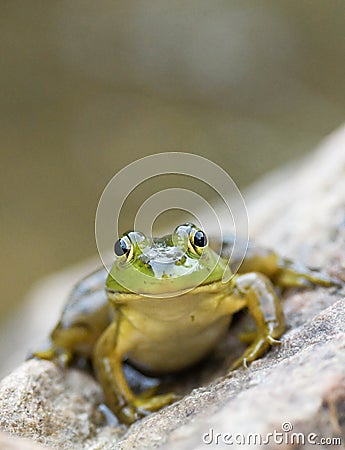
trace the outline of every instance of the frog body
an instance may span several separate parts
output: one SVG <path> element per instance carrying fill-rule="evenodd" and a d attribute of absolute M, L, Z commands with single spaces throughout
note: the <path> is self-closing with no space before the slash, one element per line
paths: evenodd
<path fill-rule="evenodd" d="M 104 268 L 95 272 L 76 285 L 57 325 L 51 334 L 51 346 L 47 351 L 35 352 L 37 357 L 53 360 L 63 365 L 67 365 L 75 354 L 92 359 L 95 373 L 102 386 L 107 404 L 122 423 L 130 424 L 149 413 L 175 401 L 178 397 L 173 393 L 157 395 L 151 390 L 136 396 L 130 388 L 123 372 L 123 361 L 128 360 L 145 373 L 156 374 L 167 374 L 187 368 L 206 357 L 225 336 L 234 313 L 246 307 L 254 320 L 257 328 L 244 354 L 234 362 L 230 370 L 247 365 L 264 354 L 271 345 L 279 344 L 279 338 L 286 329 L 282 307 L 274 286 L 310 286 L 317 284 L 328 286 L 336 283 L 329 276 L 282 258 L 273 251 L 260 249 L 250 246 L 239 273 L 232 275 L 230 267 L 229 258 L 232 248 L 231 239 L 226 239 L 220 256 L 212 249 L 204 232 L 192 224 L 182 224 L 170 235 L 159 238 L 147 239 L 142 233 L 134 232 L 125 233 L 115 244 L 116 259 L 109 275 Z"/>
<path fill-rule="evenodd" d="M 133 340 L 131 347 L 127 353 L 129 360 L 146 373 L 161 374 L 167 374 L 184 369 L 198 362 L 211 352 L 226 333 L 231 319 L 230 315 L 224 315 L 218 306 L 225 294 L 223 285 L 213 285 L 211 290 L 201 287 L 177 297 L 170 297 L 168 301 L 164 301 L 164 307 L 160 308 L 156 298 L 135 298 L 130 306 L 125 306 L 121 311 L 125 319 L 132 325 L 134 330 L 130 335 Z"/>

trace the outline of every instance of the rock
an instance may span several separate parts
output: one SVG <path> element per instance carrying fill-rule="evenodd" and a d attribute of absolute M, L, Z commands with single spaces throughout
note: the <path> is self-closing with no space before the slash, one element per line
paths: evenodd
<path fill-rule="evenodd" d="M 102 401 L 102 393 L 100 387 L 91 376 L 83 372 L 72 369 L 63 372 L 51 362 L 31 360 L 24 363 L 15 371 L 2 381 L 0 390 L 1 394 L 0 403 L 1 414 L 0 419 L 0 428 L 14 435 L 26 436 L 44 444 L 55 446 L 59 443 L 57 448 L 77 448 L 80 444 L 94 435 L 97 427 L 102 421 L 102 417 L 96 406 Z"/>
<path fill-rule="evenodd" d="M 15 438 L 10 436 L 6 433 L 1 433 L 0 431 L 0 446 L 1 450 L 49 450 L 49 448 L 45 446 L 40 445 L 32 441 L 25 439 L 19 438 Z"/>
<path fill-rule="evenodd" d="M 100 387 L 89 374 L 76 369 L 61 370 L 49 362 L 32 360 L 24 363 L 0 383 L 0 430 L 60 449 L 122 449 L 182 448 L 229 447 L 230 439 L 235 440 L 231 448 L 249 448 L 254 439 L 260 440 L 272 433 L 267 448 L 277 448 L 277 439 L 283 439 L 284 445 L 279 448 L 292 448 L 297 439 L 305 440 L 305 448 L 316 448 L 312 441 L 319 442 L 322 438 L 342 440 L 345 444 L 345 327 L 344 288 L 318 288 L 312 289 L 291 289 L 284 294 L 284 306 L 287 322 L 287 331 L 283 337 L 281 346 L 271 349 L 265 357 L 253 363 L 248 370 L 237 370 L 229 376 L 224 376 L 228 360 L 223 356 L 230 350 L 240 353 L 241 349 L 233 333 L 209 361 L 174 381 L 176 389 L 186 394 L 182 400 L 138 422 L 127 430 L 122 427 L 106 425 L 98 408 L 103 398 Z M 291 167 L 281 169 L 249 189 L 246 196 L 251 226 L 251 235 L 263 244 L 279 249 L 283 254 L 312 265 L 320 265 L 331 274 L 345 281 L 345 151 L 345 128 L 331 136 L 313 155 Z M 244 316 L 235 323 L 235 336 L 243 324 Z M 326 448 L 341 448 L 339 440 Z"/>
<path fill-rule="evenodd" d="M 177 429 L 169 428 L 166 448 L 171 448 L 183 436 L 179 449 L 203 448 L 203 442 L 216 444 L 216 436 L 220 434 L 219 440 L 222 444 L 225 434 L 231 434 L 234 442 L 245 444 L 246 436 L 257 433 L 263 439 L 275 430 L 287 437 L 292 434 L 284 433 L 288 426 L 288 431 L 303 432 L 306 442 L 309 433 L 317 433 L 317 439 L 335 437 L 344 439 L 345 411 L 344 371 L 345 363 L 345 318 L 343 300 L 316 316 L 307 326 L 288 334 L 284 340 L 281 348 L 276 352 L 267 356 L 265 361 L 259 361 L 253 365 L 250 372 L 237 376 L 231 387 L 231 378 L 218 388 L 218 399 L 219 403 L 215 406 L 211 390 L 204 396 L 202 409 L 192 427 L 189 422 Z M 129 448 L 134 448 L 139 438 L 148 443 L 152 433 L 152 428 L 142 426 L 128 434 L 126 443 Z M 273 449 L 275 443 L 272 437 L 271 444 Z M 136 448 L 151 448 L 139 446 Z"/>

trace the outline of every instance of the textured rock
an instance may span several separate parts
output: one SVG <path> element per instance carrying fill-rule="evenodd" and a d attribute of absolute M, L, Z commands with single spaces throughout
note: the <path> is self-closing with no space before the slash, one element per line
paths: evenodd
<path fill-rule="evenodd" d="M 39 361 L 27 361 L 0 383 L 0 429 L 13 435 L 24 436 L 58 449 L 102 449 L 203 448 L 213 436 L 213 444 L 209 448 L 229 447 L 222 440 L 242 439 L 242 445 L 234 443 L 231 448 L 250 448 L 249 442 L 243 443 L 250 433 L 258 433 L 264 438 L 267 433 L 280 432 L 286 441 L 279 448 L 292 448 L 289 444 L 293 432 L 300 433 L 299 439 L 338 438 L 345 446 L 345 325 L 344 288 L 320 288 L 301 290 L 291 289 L 283 295 L 288 328 L 282 340 L 282 345 L 273 349 L 263 358 L 253 363 L 248 370 L 238 370 L 227 377 L 223 376 L 229 360 L 223 356 L 230 352 L 239 354 L 242 349 L 234 336 L 242 327 L 245 317 L 241 317 L 234 325 L 234 332 L 209 361 L 174 381 L 173 386 L 186 395 L 182 400 L 134 424 L 129 430 L 106 425 L 97 405 L 102 401 L 101 389 L 91 376 L 76 369 L 62 371 L 49 362 Z M 264 244 L 279 249 L 282 253 L 312 265 L 320 265 L 333 275 L 345 280 L 345 128 L 336 133 L 312 155 L 294 166 L 278 171 L 250 189 L 246 195 L 251 226 L 251 235 Z M 337 441 L 326 448 L 342 448 Z M 266 448 L 278 448 L 272 439 Z M 316 448 L 307 442 L 303 448 Z M 216 447 L 217 432 L 220 444 Z M 283 431 L 292 427 L 292 432 Z"/>
<path fill-rule="evenodd" d="M 0 446 L 1 450 L 49 450 L 48 446 L 43 446 L 29 440 L 20 438 L 15 438 L 10 436 L 6 433 L 1 433 L 0 431 Z"/>
<path fill-rule="evenodd" d="M 53 444 L 60 442 L 59 448 L 72 448 L 94 435 L 97 424 L 101 422 L 101 417 L 95 406 L 102 398 L 100 387 L 91 377 L 84 373 L 72 369 L 64 373 L 53 364 L 49 362 L 32 360 L 26 362 L 18 369 L 2 381 L 1 388 L 0 408 L 1 412 L 0 427 L 10 433 L 16 435 L 27 436 L 45 444 Z M 67 445 L 62 444 L 66 439 Z"/>

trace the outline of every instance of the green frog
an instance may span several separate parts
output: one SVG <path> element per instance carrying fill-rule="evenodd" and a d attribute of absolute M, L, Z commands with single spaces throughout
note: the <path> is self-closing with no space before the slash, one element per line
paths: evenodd
<path fill-rule="evenodd" d="M 250 245 L 239 271 L 233 274 L 230 268 L 234 260 L 229 260 L 233 246 L 232 238 L 224 239 L 221 255 L 217 253 L 203 230 L 190 223 L 179 225 L 171 234 L 158 238 L 148 238 L 142 233 L 133 231 L 125 233 L 116 242 L 114 248 L 116 258 L 109 274 L 105 269 L 95 272 L 77 284 L 70 296 L 60 320 L 50 336 L 51 344 L 48 350 L 34 353 L 38 357 L 54 361 L 65 367 L 75 355 L 91 358 L 95 374 L 103 389 L 107 405 L 121 422 L 128 425 L 150 413 L 176 401 L 179 397 L 174 393 L 157 394 L 152 388 L 137 395 L 130 388 L 123 371 L 124 361 L 129 361 L 143 373 L 158 374 L 169 374 L 189 367 L 205 358 L 226 335 L 233 314 L 246 307 L 255 321 L 256 331 L 251 333 L 247 349 L 232 365 L 229 370 L 245 366 L 262 356 L 272 346 L 280 343 L 279 339 L 286 330 L 283 311 L 276 287 L 321 285 L 328 286 L 337 283 L 327 275 L 281 257 L 273 251 L 256 248 Z"/>

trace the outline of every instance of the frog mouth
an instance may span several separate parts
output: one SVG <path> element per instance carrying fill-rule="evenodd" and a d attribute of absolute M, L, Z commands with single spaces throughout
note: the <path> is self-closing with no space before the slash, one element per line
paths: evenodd
<path fill-rule="evenodd" d="M 202 282 L 198 284 L 183 285 L 177 286 L 174 284 L 168 285 L 163 288 L 161 283 L 158 282 L 151 286 L 152 289 L 147 288 L 143 289 L 130 290 L 124 286 L 122 290 L 117 290 L 106 287 L 106 293 L 110 300 L 117 301 L 124 297 L 129 300 L 136 299 L 141 297 L 156 298 L 168 298 L 180 296 L 192 291 L 196 294 L 200 294 L 204 291 L 209 292 L 211 287 L 213 293 L 224 288 L 224 284 L 221 279 L 213 280 L 206 283 Z"/>

